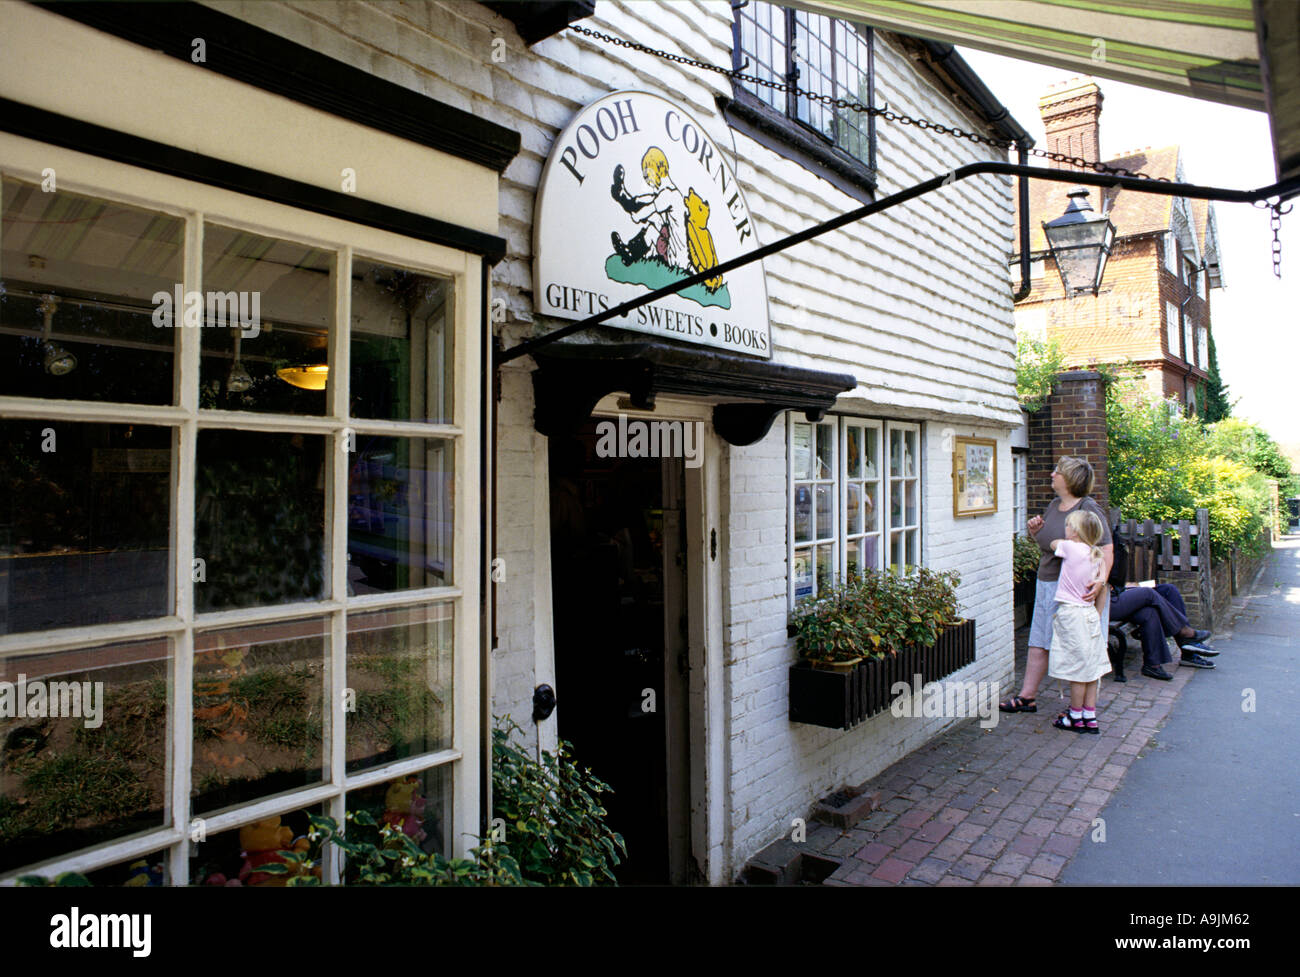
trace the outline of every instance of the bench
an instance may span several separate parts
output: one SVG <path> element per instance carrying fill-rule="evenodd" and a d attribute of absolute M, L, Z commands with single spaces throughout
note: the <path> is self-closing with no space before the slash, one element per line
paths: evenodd
<path fill-rule="evenodd" d="M 1132 536 L 1126 533 L 1113 532 L 1123 544 L 1127 553 L 1126 582 L 1136 581 L 1157 580 L 1159 565 L 1159 536 Z M 1124 672 L 1124 658 L 1128 651 L 1130 638 L 1139 639 L 1141 629 L 1136 622 L 1129 620 L 1120 622 L 1110 622 L 1107 648 L 1114 682 L 1127 682 Z"/>

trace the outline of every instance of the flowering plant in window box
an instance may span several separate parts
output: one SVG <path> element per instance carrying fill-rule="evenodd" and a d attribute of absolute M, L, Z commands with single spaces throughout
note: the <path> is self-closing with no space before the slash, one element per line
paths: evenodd
<path fill-rule="evenodd" d="M 928 682 L 958 670 L 974 660 L 974 622 L 958 618 L 955 591 L 959 578 L 956 573 L 914 568 L 901 575 L 874 573 L 853 579 L 796 608 L 793 625 L 800 662 L 790 668 L 790 720 L 833 728 L 848 728 L 888 707 L 899 687 L 907 687 L 916 675 Z"/>

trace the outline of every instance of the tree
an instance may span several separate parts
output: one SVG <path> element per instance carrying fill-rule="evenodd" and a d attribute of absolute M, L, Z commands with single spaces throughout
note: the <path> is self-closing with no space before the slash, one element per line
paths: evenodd
<path fill-rule="evenodd" d="M 1219 370 L 1213 333 L 1210 332 L 1208 344 L 1208 378 L 1203 399 L 1203 418 L 1206 424 L 1212 424 L 1231 416 L 1232 403 L 1228 399 L 1228 386 L 1222 382 Z"/>

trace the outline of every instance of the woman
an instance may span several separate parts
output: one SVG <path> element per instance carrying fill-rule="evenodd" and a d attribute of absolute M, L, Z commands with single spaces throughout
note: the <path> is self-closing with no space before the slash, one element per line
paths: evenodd
<path fill-rule="evenodd" d="M 1094 472 L 1089 462 L 1082 458 L 1066 456 L 1061 458 L 1051 475 L 1052 487 L 1057 496 L 1047 507 L 1043 515 L 1029 520 L 1027 528 L 1042 550 L 1030 634 L 1026 669 L 1020 693 L 999 704 L 1001 712 L 1037 712 L 1036 697 L 1039 685 L 1046 675 L 1056 602 L 1055 597 L 1062 562 L 1048 547 L 1052 541 L 1065 538 L 1065 519 L 1075 510 L 1091 511 L 1098 516 L 1104 529 L 1100 547 L 1105 563 L 1105 575 L 1109 574 L 1113 560 L 1112 536 L 1106 514 L 1090 496 L 1094 483 Z M 1102 614 L 1102 633 L 1106 632 L 1109 622 L 1109 603 L 1105 602 Z M 1094 599 L 1097 587 L 1106 587 L 1104 582 L 1085 592 L 1085 599 Z"/>

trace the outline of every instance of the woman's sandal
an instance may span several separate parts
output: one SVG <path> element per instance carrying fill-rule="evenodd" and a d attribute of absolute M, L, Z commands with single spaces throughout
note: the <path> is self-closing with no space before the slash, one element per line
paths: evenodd
<path fill-rule="evenodd" d="M 1077 720 L 1072 719 L 1068 712 L 1062 712 L 1051 725 L 1059 729 L 1074 731 L 1081 733 L 1087 732 L 1086 722 L 1081 718 Z"/>
<path fill-rule="evenodd" d="M 1012 713 L 1024 712 L 1037 713 L 1036 698 L 1023 698 L 1019 695 L 1015 695 L 1004 701 L 999 703 L 998 707 L 1001 712 Z"/>

